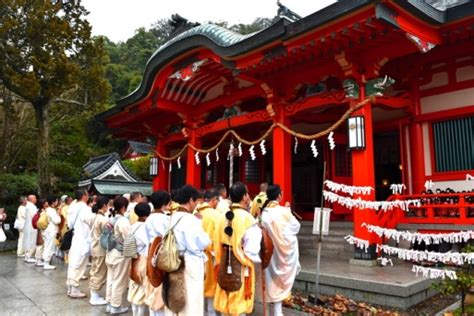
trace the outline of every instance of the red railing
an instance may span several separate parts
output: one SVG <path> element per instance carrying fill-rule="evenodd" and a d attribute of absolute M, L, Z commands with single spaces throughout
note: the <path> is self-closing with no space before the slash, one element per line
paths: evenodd
<path fill-rule="evenodd" d="M 422 204 L 418 207 L 411 204 L 408 211 L 397 210 L 397 223 L 404 223 L 433 224 L 455 224 L 459 225 L 474 224 L 474 193 L 447 193 L 445 194 L 431 194 L 409 195 L 396 195 L 390 196 L 388 200 L 393 200 L 397 199 L 402 200 L 418 199 Z M 388 215 L 380 214 L 381 219 L 385 219 Z M 391 222 L 395 221 L 392 215 Z"/>

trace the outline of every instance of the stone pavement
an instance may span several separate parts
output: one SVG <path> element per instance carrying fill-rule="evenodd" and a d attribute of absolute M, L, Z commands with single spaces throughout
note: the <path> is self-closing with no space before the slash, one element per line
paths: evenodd
<path fill-rule="evenodd" d="M 66 296 L 66 283 L 67 266 L 60 262 L 54 262 L 58 269 L 54 270 L 46 271 L 31 264 L 25 264 L 22 258 L 18 258 L 10 252 L 9 254 L 4 253 L 0 253 L 0 316 L 26 315 L 30 316 L 43 315 L 59 315 L 63 316 L 86 315 L 105 315 L 105 306 L 95 307 L 89 305 L 88 299 L 71 299 Z M 88 288 L 88 279 L 81 283 L 81 291 L 89 294 Z M 256 305 L 255 312 L 251 315 L 262 315 L 262 305 Z M 292 316 L 303 314 L 286 310 L 285 315 Z M 123 315 L 132 315 L 131 312 Z"/>

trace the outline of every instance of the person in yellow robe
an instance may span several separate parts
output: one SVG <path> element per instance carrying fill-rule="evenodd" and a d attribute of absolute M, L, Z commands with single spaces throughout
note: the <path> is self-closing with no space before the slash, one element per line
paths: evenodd
<path fill-rule="evenodd" d="M 230 197 L 232 202 L 231 209 L 225 213 L 225 217 L 220 218 L 215 236 L 214 245 L 216 263 L 220 268 L 227 268 L 226 273 L 232 273 L 232 269 L 228 266 L 224 267 L 225 261 L 221 266 L 221 260 L 225 251 L 230 251 L 241 264 L 241 269 L 242 285 L 237 291 L 229 292 L 223 290 L 219 284 L 219 277 L 214 299 L 214 306 L 216 310 L 224 314 L 236 315 L 252 313 L 253 312 L 255 292 L 255 269 L 254 262 L 260 262 L 261 260 L 259 256 L 262 234 L 256 220 L 247 210 L 250 202 L 250 198 L 246 186 L 241 182 L 236 182 L 230 189 Z"/>
<path fill-rule="evenodd" d="M 266 191 L 268 187 L 268 183 L 265 182 L 260 184 L 260 191 L 258 195 L 253 199 L 250 210 L 250 213 L 256 218 L 260 216 L 261 210 L 262 207 L 267 198 L 266 195 Z"/>
<path fill-rule="evenodd" d="M 220 218 L 223 217 L 222 213 L 215 209 L 219 201 L 219 192 L 215 189 L 208 189 L 204 195 L 204 202 L 198 207 L 196 216 L 202 220 L 203 229 L 209 236 L 212 242 L 215 239 L 215 235 L 217 231 L 217 227 L 219 224 Z M 205 264 L 204 291 L 206 315 L 211 316 L 216 315 L 214 308 L 214 297 L 217 284 L 217 280 L 215 258 L 215 251 L 212 243 L 211 243 L 205 252 L 208 259 Z"/>

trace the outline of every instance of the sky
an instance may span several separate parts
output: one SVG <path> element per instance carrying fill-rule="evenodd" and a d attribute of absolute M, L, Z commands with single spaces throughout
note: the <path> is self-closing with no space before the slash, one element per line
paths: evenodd
<path fill-rule="evenodd" d="M 158 0 L 82 0 L 82 3 L 90 13 L 87 18 L 92 26 L 93 35 L 105 35 L 114 42 L 125 41 L 134 35 L 135 30 L 141 27 L 149 28 L 157 20 L 168 18 L 173 14 L 177 13 L 192 22 L 221 21 L 227 21 L 231 24 L 250 23 L 257 17 L 273 18 L 277 14 L 278 7 L 275 0 Z M 333 0 L 283 0 L 282 3 L 301 16 L 306 16 L 337 1 Z"/>

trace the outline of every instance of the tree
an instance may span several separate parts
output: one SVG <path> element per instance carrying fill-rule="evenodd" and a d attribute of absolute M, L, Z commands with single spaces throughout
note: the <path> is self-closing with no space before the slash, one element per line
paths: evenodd
<path fill-rule="evenodd" d="M 0 71 L 0 79 L 6 88 L 31 104 L 34 108 L 38 139 L 37 149 L 37 168 L 39 183 L 39 194 L 44 195 L 51 191 L 51 182 L 49 160 L 50 156 L 49 129 L 49 110 L 52 104 L 59 103 L 68 106 L 72 105 L 86 108 L 104 100 L 109 88 L 103 77 L 103 63 L 105 57 L 100 39 L 95 41 L 91 38 L 91 28 L 85 17 L 88 13 L 78 0 L 66 2 L 60 1 L 52 2 L 45 0 L 38 1 L 28 0 L 0 0 Z"/>

